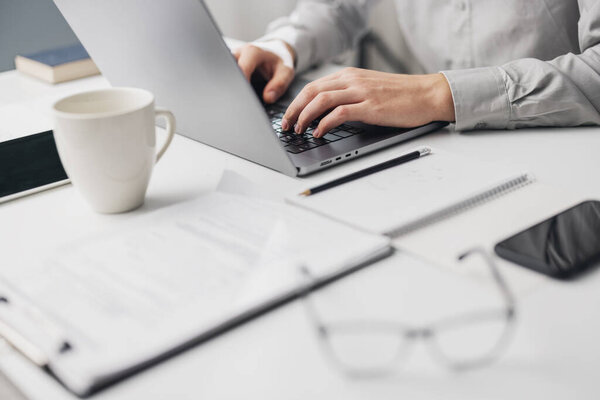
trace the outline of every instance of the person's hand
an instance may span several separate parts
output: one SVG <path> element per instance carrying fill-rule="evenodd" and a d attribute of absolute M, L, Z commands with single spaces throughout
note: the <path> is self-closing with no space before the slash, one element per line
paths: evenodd
<path fill-rule="evenodd" d="M 233 51 L 239 66 L 247 80 L 250 81 L 252 74 L 256 72 L 260 73 L 264 79 L 268 81 L 263 93 L 263 98 L 266 103 L 273 103 L 279 99 L 285 92 L 294 78 L 294 69 L 289 66 L 286 66 L 283 59 L 275 53 L 256 46 L 252 44 L 247 44 Z M 290 45 L 283 43 L 293 58 L 294 52 Z"/>
<path fill-rule="evenodd" d="M 295 125 L 295 133 L 304 133 L 314 120 L 326 113 L 313 133 L 314 137 L 321 137 L 332 129 L 348 121 L 358 121 L 375 125 L 409 128 L 418 126 L 434 121 L 455 121 L 454 106 L 449 85 L 442 74 L 419 75 L 393 74 L 354 68 L 347 68 L 309 83 L 289 106 L 282 120 L 282 129 L 289 130 Z"/>

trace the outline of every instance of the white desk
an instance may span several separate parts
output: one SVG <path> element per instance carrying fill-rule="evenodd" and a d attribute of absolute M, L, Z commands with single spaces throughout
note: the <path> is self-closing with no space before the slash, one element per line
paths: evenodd
<path fill-rule="evenodd" d="M 288 399 L 361 399 L 438 398 L 483 399 L 538 398 L 542 399 L 597 398 L 600 384 L 597 379 L 600 363 L 600 272 L 594 272 L 578 282 L 566 283 L 543 280 L 537 289 L 520 300 L 519 325 L 512 345 L 501 360 L 490 367 L 461 374 L 454 374 L 432 365 L 420 347 L 398 377 L 380 380 L 352 381 L 332 369 L 322 356 L 301 304 L 294 302 L 157 366 L 96 395 L 96 399 Z M 235 170 L 254 181 L 286 194 L 394 156 L 418 145 L 429 145 L 476 158 L 526 165 L 541 181 L 577 194 L 579 198 L 600 197 L 600 156 L 600 128 L 546 129 L 508 132 L 477 132 L 461 134 L 444 130 L 305 179 L 293 179 L 185 138 L 178 136 L 155 170 L 145 205 L 134 213 L 142 213 L 194 197 L 213 188 L 224 169 Z M 0 206 L 0 240 L 3 250 L 2 264 L 25 254 L 42 254 L 50 248 L 44 239 L 51 235 L 79 235 L 130 218 L 132 214 L 117 216 L 101 216 L 91 213 L 75 194 L 70 185 Z M 23 130 L 32 132 L 51 128 L 46 109 L 53 99 L 74 91 L 107 86 L 102 77 L 96 77 L 56 86 L 37 82 L 12 71 L 0 74 L 0 133 Z M 56 383 L 5 345 L 0 352 L 0 368 L 33 400 L 64 400 L 73 398 Z M 374 267 L 347 278 L 342 284 L 357 287 L 366 298 L 389 278 L 385 268 Z M 419 240 L 435 234 L 436 227 L 431 227 Z M 476 222 L 469 228 L 475 232 L 479 228 Z M 371 285 L 361 285 L 366 275 Z"/>

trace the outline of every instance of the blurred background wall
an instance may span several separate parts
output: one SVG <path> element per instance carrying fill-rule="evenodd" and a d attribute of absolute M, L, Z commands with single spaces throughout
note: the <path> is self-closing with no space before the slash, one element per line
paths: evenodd
<path fill-rule="evenodd" d="M 18 54 L 25 54 L 70 44 L 78 42 L 76 38 L 51 0 L 0 0 L 0 71 L 14 68 L 14 57 Z"/>
<path fill-rule="evenodd" d="M 0 71 L 14 68 L 14 58 L 16 54 L 25 54 L 70 44 L 76 43 L 77 39 L 54 5 L 53 0 L 0 0 Z M 205 0 L 211 10 L 225 35 L 244 40 L 252 40 L 263 33 L 268 22 L 280 16 L 289 14 L 297 0 Z M 393 0 L 383 0 L 375 10 L 371 18 L 373 29 L 379 33 L 397 55 L 403 55 L 406 51 L 395 18 Z M 370 52 L 369 67 L 382 70 L 392 70 L 374 52 Z"/>

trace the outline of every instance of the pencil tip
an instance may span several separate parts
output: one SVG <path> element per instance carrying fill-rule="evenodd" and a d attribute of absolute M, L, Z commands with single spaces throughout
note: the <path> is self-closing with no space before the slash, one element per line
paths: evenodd
<path fill-rule="evenodd" d="M 312 193 L 311 192 L 310 190 L 305 190 L 305 191 L 300 193 L 299 195 L 302 196 L 308 196 Z"/>

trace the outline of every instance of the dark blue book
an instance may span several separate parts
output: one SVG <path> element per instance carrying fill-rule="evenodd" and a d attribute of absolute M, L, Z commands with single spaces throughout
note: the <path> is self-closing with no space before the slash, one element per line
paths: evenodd
<path fill-rule="evenodd" d="M 52 67 L 71 62 L 90 58 L 84 47 L 80 44 L 75 44 L 70 46 L 39 52 L 32 54 L 22 56 L 34 60 Z"/>
<path fill-rule="evenodd" d="M 15 59 L 16 69 L 22 72 L 51 83 L 57 83 L 98 74 L 99 70 L 93 62 L 84 47 L 80 44 L 74 45 L 48 50 L 26 55 L 18 55 Z"/>

